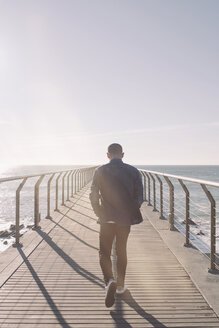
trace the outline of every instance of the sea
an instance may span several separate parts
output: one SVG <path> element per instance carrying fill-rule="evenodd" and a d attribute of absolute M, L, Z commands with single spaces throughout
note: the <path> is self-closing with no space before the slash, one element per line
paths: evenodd
<path fill-rule="evenodd" d="M 193 183 L 186 183 L 190 193 L 190 219 L 195 223 L 190 226 L 192 242 L 204 253 L 209 253 L 210 245 L 210 203 L 203 190 L 199 184 Z M 206 181 L 210 181 L 219 183 L 219 165 L 149 165 L 135 165 L 138 169 L 142 169 L 191 178 L 201 179 Z M 15 224 L 15 201 L 16 190 L 22 180 L 0 183 L 0 234 L 4 231 L 10 231 L 11 225 Z M 22 227 L 21 234 L 25 233 L 34 222 L 34 185 L 38 178 L 29 178 L 21 191 L 21 207 L 20 214 Z M 8 168 L 0 168 L 0 178 L 11 177 L 66 170 L 83 167 L 78 165 L 46 165 L 40 165 L 32 166 L 28 165 L 26 166 L 16 166 Z M 185 235 L 185 194 L 177 179 L 172 179 L 174 187 L 175 226 Z M 46 203 L 48 177 L 45 177 L 40 187 L 40 214 L 42 219 L 46 216 L 47 212 L 47 201 Z M 216 248 L 218 254 L 219 248 L 219 213 L 218 209 L 219 201 L 219 188 L 213 187 L 208 187 L 216 202 Z M 168 219 L 169 207 L 169 187 L 163 179 L 164 209 L 164 213 L 165 219 Z M 14 236 L 0 238 L 0 253 L 7 248 L 14 242 Z M 55 180 L 51 185 L 51 209 L 55 208 Z M 157 182 L 156 195 L 156 204 L 157 210 L 159 210 L 160 202 L 159 186 Z M 61 204 L 61 191 L 59 194 Z"/>

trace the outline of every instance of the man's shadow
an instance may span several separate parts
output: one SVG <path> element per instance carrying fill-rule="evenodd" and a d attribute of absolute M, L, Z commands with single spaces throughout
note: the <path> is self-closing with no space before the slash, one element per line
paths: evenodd
<path fill-rule="evenodd" d="M 125 303 L 127 304 L 138 314 L 154 327 L 158 327 L 161 328 L 168 327 L 158 320 L 152 315 L 144 310 L 135 300 L 128 289 L 126 292 L 120 296 L 117 296 L 115 306 L 115 310 L 110 311 L 111 316 L 115 322 L 115 327 L 121 327 L 121 325 L 125 328 L 132 328 L 132 325 L 128 323 L 128 322 L 124 317 L 123 304 Z"/>

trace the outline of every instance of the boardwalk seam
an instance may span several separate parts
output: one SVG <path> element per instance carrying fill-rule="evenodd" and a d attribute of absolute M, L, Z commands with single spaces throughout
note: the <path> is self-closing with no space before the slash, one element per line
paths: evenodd
<path fill-rule="evenodd" d="M 81 191 L 82 193 L 79 197 L 66 212 L 66 213 L 62 215 L 60 219 L 54 225 L 49 231 L 47 234 L 48 236 L 53 230 L 60 222 L 65 216 L 77 203 L 83 196 L 86 192 L 88 188 L 86 185 L 86 187 L 82 188 L 86 190 L 83 190 Z M 21 266 L 24 262 L 24 259 L 18 266 L 8 277 L 0 287 L 0 290 L 7 282 L 16 272 Z M 34 252 L 39 245 L 43 242 L 44 238 L 41 239 L 41 240 L 33 249 L 26 257 L 27 258 Z"/>

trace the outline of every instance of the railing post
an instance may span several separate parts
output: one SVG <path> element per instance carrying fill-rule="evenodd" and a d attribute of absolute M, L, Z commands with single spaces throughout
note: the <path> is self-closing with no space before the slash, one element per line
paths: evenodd
<path fill-rule="evenodd" d="M 80 188 L 80 184 L 79 186 L 80 180 L 80 169 L 78 169 L 77 174 L 77 192 L 79 192 Z"/>
<path fill-rule="evenodd" d="M 85 184 L 87 184 L 88 183 L 88 179 L 89 169 L 88 167 L 85 172 Z"/>
<path fill-rule="evenodd" d="M 86 169 L 85 174 L 85 186 L 87 183 L 87 178 L 88 170 L 90 169 Z"/>
<path fill-rule="evenodd" d="M 91 172 L 90 176 L 90 180 L 92 180 L 94 173 L 94 169 L 92 169 Z"/>
<path fill-rule="evenodd" d="M 64 205 L 65 204 L 64 199 L 64 183 L 65 185 L 64 181 L 66 174 L 67 176 L 68 171 L 66 171 L 62 178 L 62 204 L 60 205 Z"/>
<path fill-rule="evenodd" d="M 20 184 L 16 191 L 16 214 L 15 231 L 15 244 L 14 242 L 13 247 L 22 247 L 22 244 L 20 242 L 20 192 L 27 180 L 27 178 L 24 178 L 22 182 Z"/>
<path fill-rule="evenodd" d="M 169 219 L 170 229 L 171 231 L 175 230 L 174 223 L 174 187 L 172 183 L 167 176 L 164 176 L 165 179 L 169 187 L 169 210 L 170 208 Z"/>
<path fill-rule="evenodd" d="M 139 172 L 141 173 L 143 180 L 143 198 L 145 202 L 146 200 L 146 180 L 145 173 L 142 171 Z"/>
<path fill-rule="evenodd" d="M 88 181 L 86 181 L 88 184 L 89 180 L 90 172 L 92 170 L 88 169 L 87 174 L 86 180 Z"/>
<path fill-rule="evenodd" d="M 84 174 L 84 186 L 86 186 L 86 179 L 87 169 L 85 169 Z"/>
<path fill-rule="evenodd" d="M 148 206 L 151 206 L 151 199 L 150 194 L 151 196 L 150 183 L 150 178 L 149 174 L 145 172 L 146 175 L 148 179 Z"/>
<path fill-rule="evenodd" d="M 215 265 L 216 257 L 215 255 L 216 251 L 216 205 L 215 200 L 210 192 L 207 188 L 205 184 L 201 184 L 201 186 L 208 198 L 210 202 L 211 206 L 211 218 L 210 227 L 211 237 L 210 263 L 210 269 L 208 270 L 211 274 L 212 273 L 219 270 L 216 270 L 216 263 Z"/>
<path fill-rule="evenodd" d="M 157 173 L 156 175 L 158 182 L 159 180 L 160 188 L 160 219 L 163 219 L 164 218 L 163 213 L 163 183 L 161 179 Z"/>
<path fill-rule="evenodd" d="M 81 172 L 81 187 L 82 189 L 84 185 L 83 180 L 84 169 L 82 169 Z"/>
<path fill-rule="evenodd" d="M 84 168 L 83 175 L 83 188 L 85 185 L 85 170 Z"/>
<path fill-rule="evenodd" d="M 59 190 L 58 186 L 59 188 L 58 183 L 60 178 L 63 172 L 62 172 L 57 176 L 56 181 L 56 204 L 55 211 L 58 211 L 58 206 L 59 194 Z"/>
<path fill-rule="evenodd" d="M 73 198 L 73 179 L 75 170 L 73 170 L 71 176 L 71 198 Z"/>
<path fill-rule="evenodd" d="M 147 201 L 146 186 L 147 188 L 146 176 L 144 172 L 143 171 L 144 183 L 144 200 Z"/>
<path fill-rule="evenodd" d="M 81 169 L 80 172 L 80 191 L 82 188 L 82 183 L 83 173 L 83 169 Z"/>
<path fill-rule="evenodd" d="M 39 187 L 44 177 L 44 175 L 43 176 L 42 174 L 36 183 L 35 185 L 34 196 L 35 194 L 34 199 L 35 199 L 34 204 L 34 229 L 40 228 L 39 223 Z"/>
<path fill-rule="evenodd" d="M 49 179 L 47 185 L 47 218 L 50 218 L 50 189 L 52 180 L 55 174 L 54 172 Z"/>
<path fill-rule="evenodd" d="M 82 168 L 81 177 L 81 188 L 83 188 L 84 184 L 83 179 L 84 181 L 84 171 Z"/>
<path fill-rule="evenodd" d="M 181 179 L 178 179 L 178 180 L 182 187 L 186 195 L 186 221 L 185 219 L 186 223 L 186 242 L 184 244 L 185 248 L 186 247 L 192 246 L 191 245 L 189 241 L 189 232 L 190 234 L 189 228 L 190 230 L 189 223 L 190 211 L 190 207 L 189 200 L 190 194 L 188 189 L 184 183 Z"/>
<path fill-rule="evenodd" d="M 87 183 L 87 170 L 89 169 L 85 169 L 84 174 L 84 185 L 88 184 Z"/>
<path fill-rule="evenodd" d="M 69 201 L 70 200 L 69 195 L 69 187 L 70 183 L 69 185 L 70 174 L 71 175 L 73 171 L 69 171 L 68 175 L 67 176 L 67 199 L 65 200 Z"/>
<path fill-rule="evenodd" d="M 149 174 L 152 179 L 153 183 L 153 201 L 154 205 L 153 206 L 153 211 L 157 211 L 156 206 L 156 184 L 154 176 L 150 173 Z"/>
<path fill-rule="evenodd" d="M 72 174 L 71 181 L 71 197 L 73 198 L 74 197 L 74 193 L 75 181 L 75 176 L 76 170 L 74 170 Z"/>
<path fill-rule="evenodd" d="M 74 194 L 78 193 L 77 192 L 77 179 L 78 169 L 76 169 L 74 177 Z"/>

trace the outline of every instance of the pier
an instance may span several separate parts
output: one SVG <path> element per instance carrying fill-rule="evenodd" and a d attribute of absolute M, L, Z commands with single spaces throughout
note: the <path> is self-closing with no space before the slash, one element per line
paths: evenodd
<path fill-rule="evenodd" d="M 126 279 L 128 290 L 123 297 L 117 296 L 114 306 L 108 310 L 104 304 L 104 284 L 98 258 L 98 242 L 99 226 L 89 200 L 90 184 L 95 167 L 63 172 L 52 172 L 37 176 L 34 198 L 34 229 L 26 232 L 21 238 L 19 234 L 20 214 L 20 192 L 29 177 L 16 177 L 21 181 L 16 193 L 16 235 L 14 247 L 10 247 L 0 255 L 0 285 L 0 328 L 29 327 L 91 327 L 99 328 L 106 327 L 136 328 L 159 327 L 219 327 L 219 276 L 215 243 L 216 235 L 215 231 L 216 221 L 214 198 L 208 189 L 209 182 L 199 180 L 187 182 L 200 184 L 210 201 L 211 245 L 208 258 L 192 244 L 189 223 L 189 197 L 185 198 L 185 236 L 178 231 L 174 216 L 174 179 L 179 182 L 187 196 L 189 191 L 186 187 L 186 178 L 163 175 L 158 173 L 141 170 L 145 200 L 141 209 L 144 219 L 143 223 L 132 227 L 128 243 L 128 263 Z M 47 175 L 47 218 L 39 218 L 39 202 L 40 184 Z M 169 194 L 169 216 L 164 220 L 163 205 L 163 186 L 166 181 Z M 55 182 L 56 198 L 56 207 L 51 210 L 50 193 L 52 178 Z M 61 204 L 58 200 L 61 187 Z M 112 256 L 114 263 L 116 259 L 114 251 Z M 217 184 L 211 187 L 218 188 Z"/>

